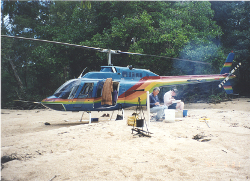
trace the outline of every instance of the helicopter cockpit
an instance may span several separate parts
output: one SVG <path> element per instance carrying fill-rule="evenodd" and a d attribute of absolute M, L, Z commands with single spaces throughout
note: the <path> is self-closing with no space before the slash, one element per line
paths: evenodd
<path fill-rule="evenodd" d="M 76 92 L 78 88 L 81 83 L 82 82 L 78 79 L 73 79 L 71 80 L 70 80 L 65 83 L 61 86 L 55 91 L 54 96 L 58 97 L 59 98 L 66 99 L 70 97 L 74 97 L 73 96 Z"/>
<path fill-rule="evenodd" d="M 60 87 L 57 90 L 54 94 L 54 96 L 63 99 L 72 99 L 77 97 L 78 98 L 91 98 L 94 88 L 94 82 L 87 82 L 85 83 L 83 82 L 79 79 L 74 79 L 70 80 L 65 83 Z"/>

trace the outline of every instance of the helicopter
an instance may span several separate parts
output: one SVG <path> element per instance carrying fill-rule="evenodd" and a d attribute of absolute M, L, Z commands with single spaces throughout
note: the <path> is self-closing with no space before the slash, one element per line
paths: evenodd
<path fill-rule="evenodd" d="M 230 73 L 230 71 L 234 57 L 234 52 L 230 52 L 220 73 L 221 74 L 199 75 L 166 76 L 160 76 L 148 70 L 144 69 L 134 68 L 130 65 L 126 67 L 114 66 L 111 62 L 111 54 L 129 54 L 145 56 L 152 56 L 156 57 L 171 58 L 160 56 L 143 54 L 130 52 L 126 52 L 118 50 L 112 50 L 73 44 L 52 41 L 14 36 L 0 35 L 4 37 L 22 39 L 52 43 L 71 46 L 108 53 L 108 66 L 101 66 L 100 71 L 90 72 L 83 75 L 85 68 L 78 78 L 72 79 L 66 82 L 56 90 L 54 94 L 42 100 L 41 104 L 51 109 L 59 111 L 83 111 L 87 112 L 96 111 L 110 111 L 119 110 L 135 106 L 138 104 L 138 97 L 140 98 L 142 106 L 147 104 L 147 92 L 151 93 L 156 86 L 160 88 L 181 85 L 185 85 L 218 81 L 220 81 L 219 87 L 224 88 L 227 94 L 234 94 L 230 80 L 236 77 L 233 73 L 241 64 L 237 65 Z M 182 59 L 180 60 L 206 64 L 209 63 Z"/>

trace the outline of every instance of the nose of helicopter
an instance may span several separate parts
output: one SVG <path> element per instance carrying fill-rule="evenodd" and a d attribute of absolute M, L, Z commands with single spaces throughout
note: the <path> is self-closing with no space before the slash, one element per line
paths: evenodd
<path fill-rule="evenodd" d="M 66 110 L 62 103 L 58 102 L 53 98 L 45 98 L 47 99 L 43 99 L 41 102 L 42 105 L 48 108 L 59 111 L 66 111 Z"/>

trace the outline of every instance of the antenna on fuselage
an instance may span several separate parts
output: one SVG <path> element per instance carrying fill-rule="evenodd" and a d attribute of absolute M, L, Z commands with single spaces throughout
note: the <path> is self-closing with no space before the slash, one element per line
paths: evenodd
<path fill-rule="evenodd" d="M 87 66 L 82 72 L 78 78 L 81 78 L 82 76 L 82 75 L 87 68 Z"/>

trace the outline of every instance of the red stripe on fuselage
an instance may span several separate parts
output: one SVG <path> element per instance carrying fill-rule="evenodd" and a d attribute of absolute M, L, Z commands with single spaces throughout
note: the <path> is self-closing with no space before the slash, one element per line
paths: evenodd
<path fill-rule="evenodd" d="M 169 80 L 169 82 L 174 80 L 181 79 L 188 80 L 193 79 L 204 78 L 208 78 L 218 80 L 221 78 L 219 77 L 225 77 L 225 75 L 218 74 L 214 74 L 212 75 L 192 75 L 174 76 L 154 76 L 144 77 L 141 79 L 140 79 L 138 83 L 137 83 L 126 91 L 126 92 L 120 95 L 119 98 L 123 98 L 126 97 L 134 93 L 134 90 L 136 90 L 147 81 L 153 80 L 152 81 L 162 80 L 164 79 Z M 126 93 L 126 96 L 125 95 Z"/>

